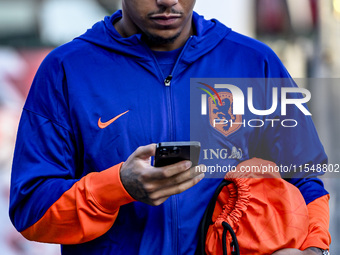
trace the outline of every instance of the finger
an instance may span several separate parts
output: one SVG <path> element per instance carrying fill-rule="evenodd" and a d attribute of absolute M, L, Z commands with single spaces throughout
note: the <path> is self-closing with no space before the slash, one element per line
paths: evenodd
<path fill-rule="evenodd" d="M 148 186 L 149 186 L 151 191 L 154 192 L 156 191 L 164 188 L 167 187 L 178 185 L 191 179 L 195 178 L 195 177 L 200 175 L 203 172 L 197 171 L 197 167 L 190 168 L 185 171 L 175 175 L 169 178 L 165 178 L 151 182 Z"/>
<path fill-rule="evenodd" d="M 159 190 L 164 189 L 164 188 L 178 185 L 182 183 L 190 180 L 201 174 L 201 172 L 200 171 L 196 171 L 195 168 L 190 168 L 183 172 L 168 178 L 159 179 L 155 179 L 151 180 L 149 178 L 147 182 L 144 186 L 144 188 L 148 194 L 151 194 Z"/>
<path fill-rule="evenodd" d="M 150 205 L 157 206 L 165 202 L 169 197 L 164 197 L 156 200 L 150 201 L 147 203 Z"/>
<path fill-rule="evenodd" d="M 272 254 L 273 255 L 299 255 L 304 253 L 298 249 L 290 248 L 284 248 L 286 249 L 282 249 L 277 251 Z"/>
<path fill-rule="evenodd" d="M 148 144 L 150 145 L 142 146 L 138 147 L 135 152 L 135 157 L 137 157 L 146 160 L 150 158 L 151 156 L 155 156 L 156 146 L 156 144 Z"/>
<path fill-rule="evenodd" d="M 204 178 L 204 173 L 200 174 L 200 175 L 181 183 L 180 184 L 168 187 L 164 187 L 164 188 L 152 193 L 152 194 L 149 195 L 150 200 L 155 201 L 156 201 L 162 198 L 181 193 L 197 184 L 200 181 Z"/>
<path fill-rule="evenodd" d="M 153 171 L 150 172 L 150 179 L 153 178 L 151 179 L 159 180 L 169 178 L 173 176 L 183 172 L 189 169 L 192 165 L 191 161 L 186 160 L 174 164 L 162 167 L 155 167 L 154 166 Z"/>

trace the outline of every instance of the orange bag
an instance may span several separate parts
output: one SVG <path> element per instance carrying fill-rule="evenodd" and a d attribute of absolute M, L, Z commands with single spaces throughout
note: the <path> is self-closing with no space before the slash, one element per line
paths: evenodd
<path fill-rule="evenodd" d="M 299 249 L 307 237 L 309 223 L 307 206 L 299 190 L 294 186 L 281 178 L 279 173 L 265 173 L 262 166 L 270 166 L 275 167 L 275 163 L 255 158 L 243 162 L 238 165 L 235 172 L 230 172 L 226 174 L 225 178 L 217 189 L 204 215 L 201 226 L 201 235 L 198 250 L 199 254 L 219 255 L 224 254 L 232 255 L 236 254 L 240 254 L 244 255 L 249 254 L 253 255 L 258 254 L 271 254 L 279 249 L 288 248 L 295 248 Z M 256 173 L 242 173 L 247 166 L 253 166 L 252 170 L 255 165 L 260 172 Z"/>

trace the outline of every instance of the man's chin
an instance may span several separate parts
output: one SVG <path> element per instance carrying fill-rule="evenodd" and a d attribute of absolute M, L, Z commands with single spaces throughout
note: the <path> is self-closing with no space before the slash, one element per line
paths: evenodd
<path fill-rule="evenodd" d="M 149 34 L 144 34 L 145 40 L 149 43 L 153 45 L 164 45 L 173 44 L 180 35 L 180 33 L 178 33 L 172 36 L 164 37 L 159 35 Z"/>

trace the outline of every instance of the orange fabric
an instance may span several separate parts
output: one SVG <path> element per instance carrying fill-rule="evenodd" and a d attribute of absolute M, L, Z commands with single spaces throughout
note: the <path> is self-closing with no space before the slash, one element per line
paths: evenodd
<path fill-rule="evenodd" d="M 42 242 L 65 244 L 78 244 L 92 240 L 106 233 L 112 226 L 118 214 L 120 206 L 135 200 L 125 191 L 120 179 L 120 173 L 121 163 L 106 170 L 89 174 L 78 181 L 53 204 L 39 221 L 27 229 L 21 232 L 27 239 Z"/>
<path fill-rule="evenodd" d="M 267 165 L 276 166 L 271 162 L 258 159 L 251 159 L 242 163 L 237 166 L 237 172 L 229 172 L 225 178 L 232 183 L 223 189 L 217 200 L 214 213 L 212 219 L 214 223 L 209 227 L 206 238 L 206 253 L 212 255 L 218 255 L 223 254 L 221 237 L 223 232 L 222 222 L 225 221 L 231 226 L 236 234 L 240 248 L 240 255 L 250 254 L 254 255 L 259 254 L 271 254 L 275 251 L 285 248 L 300 248 L 306 239 L 308 232 L 309 221 L 307 207 L 304 200 L 298 188 L 280 178 L 280 173 L 241 173 L 242 166 L 256 166 L 262 171 L 262 165 Z M 232 239 L 229 233 L 227 237 L 228 254 L 231 254 L 230 244 Z"/>
<path fill-rule="evenodd" d="M 328 232 L 329 226 L 329 201 L 330 195 L 326 195 L 319 198 L 308 204 L 307 206 L 309 214 L 309 232 L 306 240 L 303 244 L 301 248 L 303 250 L 309 247 L 317 247 L 323 249 L 328 249 L 331 242 L 331 237 L 329 231 Z"/>

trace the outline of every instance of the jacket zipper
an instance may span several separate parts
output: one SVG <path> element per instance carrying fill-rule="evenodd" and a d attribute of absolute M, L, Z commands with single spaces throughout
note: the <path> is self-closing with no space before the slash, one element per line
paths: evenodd
<path fill-rule="evenodd" d="M 172 100 L 171 89 L 171 83 L 173 79 L 176 68 L 182 56 L 190 42 L 192 38 L 192 35 L 187 41 L 185 45 L 177 59 L 177 60 L 172 70 L 170 75 L 168 75 L 164 81 L 164 84 L 166 88 L 167 100 L 168 107 L 169 127 L 169 136 L 171 142 L 175 139 L 176 133 L 175 135 L 173 116 Z M 171 198 L 171 202 L 172 222 L 172 234 L 174 238 L 173 248 L 175 254 L 180 254 L 179 244 L 178 217 L 179 219 L 178 212 L 178 196 L 174 194 Z M 158 65 L 159 69 L 161 68 Z"/>
<path fill-rule="evenodd" d="M 174 131 L 173 122 L 173 115 L 171 91 L 171 83 L 173 79 L 175 71 L 180 59 L 181 59 L 184 52 L 188 46 L 192 38 L 192 35 L 187 41 L 179 56 L 178 57 L 176 62 L 171 72 L 171 74 L 166 77 L 164 81 L 164 85 L 165 85 L 168 110 L 169 132 L 169 141 L 174 141 L 176 135 Z M 175 255 L 176 254 L 180 254 L 179 244 L 178 223 L 178 199 L 177 195 L 173 195 L 171 198 L 171 207 L 172 225 L 171 230 L 172 228 L 172 234 L 174 239 L 173 247 Z M 156 59 L 152 53 L 150 52 L 155 62 L 161 76 L 164 75 L 162 72 L 160 67 Z"/>
<path fill-rule="evenodd" d="M 172 222 L 172 234 L 174 238 L 173 247 L 174 253 L 176 254 L 180 254 L 179 244 L 178 223 L 178 199 L 177 195 L 173 195 L 171 198 L 171 204 Z"/>
<path fill-rule="evenodd" d="M 174 126 L 172 102 L 171 87 L 171 83 L 173 79 L 174 75 L 175 72 L 179 62 L 182 57 L 183 54 L 190 43 L 192 36 L 187 40 L 187 41 L 182 50 L 176 61 L 176 62 L 170 74 L 165 78 L 164 83 L 164 84 L 166 88 L 167 101 L 168 107 L 169 127 L 169 135 L 170 141 L 174 141 L 176 135 L 175 133 Z M 159 70 L 161 70 L 158 64 L 159 63 L 157 63 Z M 159 72 L 162 73 L 162 71 Z"/>
<path fill-rule="evenodd" d="M 170 75 L 172 74 L 168 75 L 164 81 L 165 86 L 170 86 L 171 85 L 172 75 Z"/>

